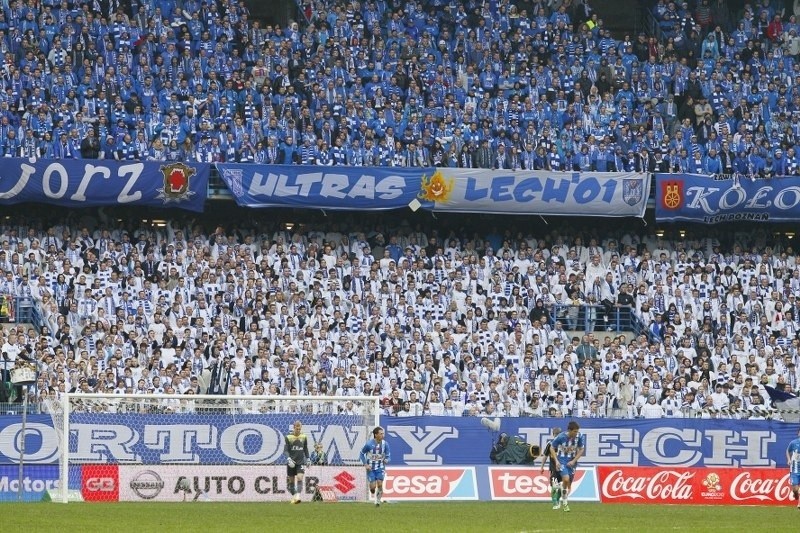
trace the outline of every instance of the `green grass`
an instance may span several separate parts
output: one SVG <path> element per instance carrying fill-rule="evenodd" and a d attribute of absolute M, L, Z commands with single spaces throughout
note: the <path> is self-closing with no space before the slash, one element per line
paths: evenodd
<path fill-rule="evenodd" d="M 387 503 L 377 509 L 371 504 L 350 503 L 304 503 L 296 506 L 285 503 L 194 503 L 117 503 L 113 504 L 87 503 L 10 503 L 1 505 L 3 531 L 120 532 L 148 532 L 199 531 L 212 533 L 223 532 L 264 532 L 278 531 L 311 533 L 362 532 L 432 532 L 441 533 L 567 531 L 626 531 L 630 533 L 668 531 L 713 532 L 728 531 L 796 531 L 800 522 L 800 512 L 792 506 L 768 507 L 688 506 L 603 504 L 574 502 L 569 514 L 551 509 L 549 504 L 514 502 Z"/>

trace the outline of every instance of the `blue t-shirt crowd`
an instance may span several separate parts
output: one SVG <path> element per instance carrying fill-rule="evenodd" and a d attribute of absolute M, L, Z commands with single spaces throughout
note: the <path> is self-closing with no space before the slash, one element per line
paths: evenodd
<path fill-rule="evenodd" d="M 782 1 L 761 0 L 734 14 L 722 0 L 677 3 L 660 0 L 652 7 L 655 35 L 613 37 L 586 0 L 558 0 L 529 2 L 458 0 L 334 2 L 329 0 L 299 4 L 298 21 L 283 27 L 254 21 L 240 0 L 53 1 L 23 2 L 9 2 L 0 15 L 0 50 L 5 56 L 0 83 L 0 148 L 2 155 L 26 157 L 220 161 L 321 165 L 388 166 L 429 166 L 586 171 L 668 171 L 765 177 L 796 174 L 800 163 L 794 146 L 800 130 L 798 88 L 800 41 L 795 15 L 784 10 Z"/>

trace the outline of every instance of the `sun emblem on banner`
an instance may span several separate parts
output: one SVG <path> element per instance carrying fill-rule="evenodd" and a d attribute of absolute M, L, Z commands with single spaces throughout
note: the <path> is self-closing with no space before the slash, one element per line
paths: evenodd
<path fill-rule="evenodd" d="M 163 177 L 163 188 L 156 189 L 159 194 L 158 198 L 164 200 L 165 203 L 182 201 L 188 199 L 196 193 L 190 189 L 190 180 L 192 176 L 196 174 L 196 169 L 189 166 L 181 162 L 159 167 Z"/>
<path fill-rule="evenodd" d="M 438 169 L 429 178 L 424 174 L 421 179 L 421 189 L 417 197 L 423 200 L 437 202 L 444 202 L 448 201 L 454 187 L 454 178 L 446 179 Z"/>

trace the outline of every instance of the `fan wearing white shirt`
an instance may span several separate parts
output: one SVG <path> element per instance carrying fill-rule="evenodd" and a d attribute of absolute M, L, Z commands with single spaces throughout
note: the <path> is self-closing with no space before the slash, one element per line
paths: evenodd
<path fill-rule="evenodd" d="M 649 394 L 647 403 L 642 406 L 641 413 L 642 418 L 649 419 L 660 418 L 664 417 L 664 410 L 662 406 L 657 403 L 657 399 L 655 394 Z"/>
<path fill-rule="evenodd" d="M 19 354 L 21 350 L 20 346 L 16 343 L 16 334 L 10 333 L 6 341 L 2 346 L 2 352 L 3 360 L 8 361 L 11 365 L 15 364 Z"/>
<path fill-rule="evenodd" d="M 681 410 L 681 401 L 676 396 L 676 391 L 669 384 L 667 392 L 667 397 L 661 402 L 661 406 L 664 412 L 664 415 L 669 418 L 680 418 L 684 416 Z"/>

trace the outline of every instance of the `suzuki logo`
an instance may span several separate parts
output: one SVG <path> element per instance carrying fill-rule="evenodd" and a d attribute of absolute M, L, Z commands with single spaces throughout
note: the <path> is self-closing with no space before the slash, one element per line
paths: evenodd
<path fill-rule="evenodd" d="M 86 479 L 85 484 L 86 490 L 92 492 L 113 492 L 116 488 L 114 479 L 110 477 L 95 477 Z"/>
<path fill-rule="evenodd" d="M 405 426 L 395 425 L 389 427 L 388 434 L 402 439 L 410 447 L 410 453 L 403 453 L 403 460 L 408 466 L 425 465 L 441 465 L 443 461 L 442 456 L 434 453 L 437 447 L 448 439 L 457 439 L 459 435 L 458 429 L 450 426 Z"/>
<path fill-rule="evenodd" d="M 356 485 L 354 484 L 355 478 L 350 474 L 346 470 L 334 476 L 335 483 L 334 487 L 338 490 L 343 494 L 346 494 L 355 489 Z"/>

